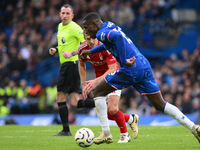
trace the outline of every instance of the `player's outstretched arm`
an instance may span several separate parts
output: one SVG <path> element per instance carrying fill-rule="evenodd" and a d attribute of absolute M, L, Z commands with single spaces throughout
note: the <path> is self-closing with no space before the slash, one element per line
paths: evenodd
<path fill-rule="evenodd" d="M 125 65 L 131 67 L 135 64 L 135 61 L 136 59 L 134 55 L 132 58 L 128 59 L 125 60 L 127 61 Z"/>
<path fill-rule="evenodd" d="M 91 55 L 91 51 L 89 50 L 83 50 L 80 55 L 80 57 L 86 58 L 87 55 Z"/>

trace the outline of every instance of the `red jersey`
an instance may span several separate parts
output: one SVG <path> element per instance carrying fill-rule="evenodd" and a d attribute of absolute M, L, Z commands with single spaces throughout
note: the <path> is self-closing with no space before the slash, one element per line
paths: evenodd
<path fill-rule="evenodd" d="M 117 71 L 119 68 L 118 64 L 114 56 L 108 51 L 107 50 L 90 55 L 87 55 L 87 58 L 80 58 L 80 55 L 83 50 L 89 50 L 91 49 L 89 45 L 88 45 L 86 41 L 84 42 L 80 45 L 78 49 L 79 61 L 86 62 L 88 60 L 94 69 L 95 71 L 96 77 L 102 76 L 109 68 L 108 69 L 108 65 L 115 63 L 116 63 L 117 67 Z M 98 41 L 98 45 L 99 45 L 102 43 Z"/>

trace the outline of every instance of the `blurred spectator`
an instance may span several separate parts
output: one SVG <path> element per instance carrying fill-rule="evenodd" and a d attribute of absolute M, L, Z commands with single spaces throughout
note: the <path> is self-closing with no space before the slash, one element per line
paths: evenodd
<path fill-rule="evenodd" d="M 139 116 L 138 108 L 138 104 L 134 98 L 131 98 L 130 101 L 130 106 L 131 107 L 127 108 L 125 113 L 130 115 L 133 114 L 138 114 Z"/>
<path fill-rule="evenodd" d="M 188 49 L 183 49 L 182 52 L 182 58 L 184 62 L 185 67 L 188 67 L 189 55 Z"/>
<path fill-rule="evenodd" d="M 22 114 L 24 113 L 26 114 L 30 113 L 30 106 L 29 101 L 27 95 L 28 97 L 29 87 L 27 85 L 26 80 L 22 80 L 24 79 L 20 80 L 18 89 L 17 90 L 17 99 L 20 110 L 21 115 Z"/>
<path fill-rule="evenodd" d="M 38 113 L 39 111 L 38 104 L 39 106 L 40 99 L 44 91 L 44 90 L 38 81 L 39 80 L 34 79 L 33 81 L 33 85 L 29 87 L 28 94 L 28 98 L 31 112 L 29 113 Z"/>
<path fill-rule="evenodd" d="M 138 115 L 150 115 L 151 111 L 151 106 L 150 108 L 149 101 L 144 97 L 142 97 L 141 101 L 140 99 L 140 104 L 138 108 Z"/>
<path fill-rule="evenodd" d="M 173 65 L 172 66 L 173 69 L 175 74 L 180 74 L 184 72 L 182 71 L 184 71 L 186 66 L 184 65 L 184 61 L 183 60 L 179 60 L 176 54 L 172 54 L 170 57 L 172 61 Z"/>
<path fill-rule="evenodd" d="M 1 85 L 0 90 L 0 102 L 1 106 L 5 105 L 6 103 L 6 96 L 5 92 L 4 87 L 5 86 Z"/>
<path fill-rule="evenodd" d="M 10 67 L 9 66 L 11 62 L 10 63 L 9 55 L 7 53 L 3 53 L 1 59 L 2 57 L 2 60 L 0 64 L 0 77 L 1 81 L 3 81 L 5 77 L 10 75 Z"/>
<path fill-rule="evenodd" d="M 183 111 L 182 104 L 183 99 L 182 101 L 183 97 L 180 93 L 179 96 L 178 94 L 174 100 L 176 102 L 174 103 L 177 108 L 181 111 Z"/>
<path fill-rule="evenodd" d="M 192 109 L 192 113 L 200 113 L 200 99 L 198 98 L 196 98 L 192 100 L 192 105 L 193 105 Z"/>
<path fill-rule="evenodd" d="M 4 105 L 2 100 L 1 102 L 0 100 L 0 117 L 8 115 L 10 112 L 9 108 Z"/>
<path fill-rule="evenodd" d="M 108 0 L 103 0 L 100 5 L 98 11 L 99 14 L 104 22 L 107 21 L 109 21 L 110 20 L 109 15 L 109 13 L 110 9 Z"/>
<path fill-rule="evenodd" d="M 110 2 L 109 5 L 110 10 L 109 11 L 109 16 L 110 20 L 108 21 L 111 21 L 115 23 L 116 23 L 116 19 L 118 16 L 117 17 L 117 12 L 119 7 L 118 4 L 118 0 L 114 0 Z"/>
<path fill-rule="evenodd" d="M 128 26 L 132 26 L 133 22 L 134 22 L 134 18 L 135 16 L 131 8 L 130 3 L 131 2 L 126 1 L 128 2 L 123 3 L 125 2 L 121 2 L 119 5 L 119 10 L 117 12 L 115 20 L 116 18 L 116 24 L 121 25 L 119 26 L 126 24 L 128 24 Z"/>
<path fill-rule="evenodd" d="M 11 62 L 10 67 L 11 65 L 12 70 L 12 74 L 13 76 L 18 75 L 25 70 L 26 70 L 27 65 L 27 61 L 24 59 L 22 57 L 21 53 L 19 53 L 18 52 L 17 57 L 16 59 L 12 59 Z"/>
<path fill-rule="evenodd" d="M 123 101 L 119 103 L 122 103 L 127 106 L 130 107 L 130 103 L 133 97 L 134 99 L 135 97 L 135 91 L 133 87 L 130 87 L 123 89 L 121 93 L 121 100 L 119 101 Z"/>
<path fill-rule="evenodd" d="M 52 80 L 51 86 L 46 87 L 45 90 L 46 98 L 46 102 L 48 106 L 47 110 L 48 109 L 50 111 L 52 111 L 53 107 L 54 104 L 56 100 L 57 90 L 56 81 L 54 80 Z"/>
<path fill-rule="evenodd" d="M 163 9 L 159 4 L 159 0 L 152 0 L 150 4 L 151 5 L 151 9 L 149 9 L 147 13 L 149 18 L 156 18 L 160 15 L 162 14 L 163 10 Z"/>
<path fill-rule="evenodd" d="M 172 104 L 173 103 L 172 94 L 171 93 L 167 93 L 163 96 L 165 101 Z"/>
<path fill-rule="evenodd" d="M 10 109 L 12 114 L 16 114 L 20 112 L 19 111 L 17 101 L 17 97 L 16 99 L 17 93 L 17 89 L 16 82 L 14 80 L 10 80 L 8 84 L 5 88 L 5 91 L 6 101 L 7 99 L 6 104 L 9 109 Z"/>
<path fill-rule="evenodd" d="M 30 86 L 28 93 L 28 96 L 30 97 L 34 97 L 32 98 L 36 97 L 40 97 L 41 96 L 43 91 L 42 92 L 42 87 L 37 79 L 35 79 L 33 80 L 33 84 L 34 85 Z"/>
<path fill-rule="evenodd" d="M 196 97 L 200 97 L 200 82 L 196 82 L 196 80 L 193 84 L 193 86 L 191 88 L 192 92 L 191 90 L 191 97 L 195 98 Z"/>
<path fill-rule="evenodd" d="M 150 115 L 155 115 L 159 112 L 154 108 L 156 107 L 151 106 L 150 113 Z"/>
<path fill-rule="evenodd" d="M 28 48 L 30 55 L 30 57 L 27 61 L 28 65 L 28 69 L 30 69 L 38 64 L 39 60 L 39 59 L 36 54 L 37 53 L 33 50 L 32 46 L 29 45 Z"/>
<path fill-rule="evenodd" d="M 183 101 L 182 106 L 183 110 L 181 111 L 185 114 L 187 114 L 191 113 L 192 109 L 192 101 L 190 96 L 191 92 L 191 90 L 188 86 L 185 90 L 184 94 L 183 95 Z"/>
<path fill-rule="evenodd" d="M 132 8 L 134 12 L 134 13 L 137 17 L 139 14 L 139 9 L 143 7 L 141 7 L 143 2 L 144 1 L 138 0 L 131 0 Z"/>

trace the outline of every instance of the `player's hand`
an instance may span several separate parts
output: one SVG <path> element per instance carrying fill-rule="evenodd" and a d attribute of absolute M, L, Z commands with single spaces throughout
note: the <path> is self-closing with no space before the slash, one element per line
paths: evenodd
<path fill-rule="evenodd" d="M 83 99 L 87 99 L 87 93 L 84 89 L 82 92 Z"/>
<path fill-rule="evenodd" d="M 52 55 L 54 55 L 56 52 L 57 51 L 56 48 L 50 48 L 49 50 L 49 54 Z"/>
<path fill-rule="evenodd" d="M 89 50 L 83 50 L 80 55 L 80 57 L 86 58 L 87 55 L 91 55 L 91 51 Z"/>
<path fill-rule="evenodd" d="M 125 65 L 131 67 L 135 64 L 135 60 L 136 60 L 135 56 L 131 57 L 133 58 L 127 59 L 126 58 L 127 62 Z"/>
<path fill-rule="evenodd" d="M 95 79 L 93 80 L 86 81 L 87 85 L 86 86 L 84 89 L 83 93 L 84 99 L 86 95 L 91 92 L 91 91 L 98 83 Z"/>
<path fill-rule="evenodd" d="M 65 59 L 70 58 L 72 57 L 72 53 L 70 52 L 66 52 L 62 51 L 63 53 L 64 58 L 67 58 Z"/>

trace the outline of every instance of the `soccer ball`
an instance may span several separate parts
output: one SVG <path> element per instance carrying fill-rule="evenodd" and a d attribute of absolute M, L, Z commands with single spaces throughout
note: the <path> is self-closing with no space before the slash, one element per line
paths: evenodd
<path fill-rule="evenodd" d="M 86 128 L 82 128 L 78 130 L 75 135 L 75 141 L 77 144 L 78 145 L 81 147 L 88 147 L 92 145 L 93 143 L 94 138 L 94 134 L 90 129 Z"/>

